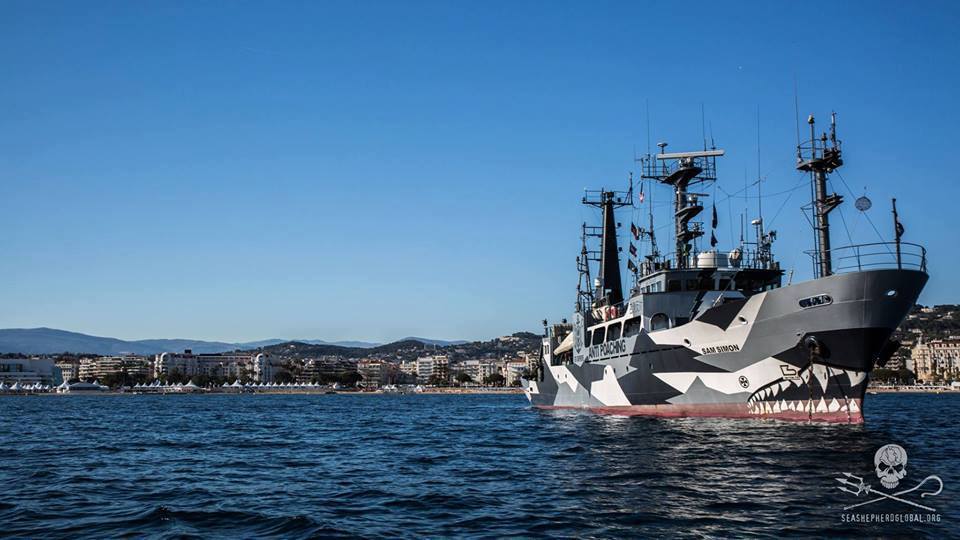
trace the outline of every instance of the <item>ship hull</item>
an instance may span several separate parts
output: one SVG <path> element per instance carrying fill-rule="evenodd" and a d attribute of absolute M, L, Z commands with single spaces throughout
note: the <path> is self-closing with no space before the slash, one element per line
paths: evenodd
<path fill-rule="evenodd" d="M 579 350 L 573 354 L 573 361 L 560 362 L 547 355 L 535 378 L 524 381 L 525 393 L 533 406 L 541 408 L 576 408 L 603 414 L 681 417 L 767 418 L 784 420 L 862 423 L 863 403 L 869 373 L 888 345 L 890 336 L 914 305 L 928 277 L 924 272 L 908 270 L 876 270 L 831 276 L 759 293 L 747 299 L 707 309 L 694 320 L 674 328 L 623 338 L 622 343 L 590 347 L 577 341 Z"/>

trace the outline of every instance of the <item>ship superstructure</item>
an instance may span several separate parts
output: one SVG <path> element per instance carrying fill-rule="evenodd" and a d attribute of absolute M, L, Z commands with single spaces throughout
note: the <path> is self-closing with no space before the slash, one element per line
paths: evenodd
<path fill-rule="evenodd" d="M 903 230 L 895 216 L 895 242 L 831 247 L 829 213 L 842 203 L 842 197 L 827 191 L 827 177 L 844 163 L 833 115 L 829 132 L 817 137 L 813 116 L 809 117 L 810 140 L 797 145 L 797 170 L 810 174 L 812 199 L 807 208 L 814 231 L 813 280 L 783 285 L 784 272 L 772 254 L 776 232 L 765 230 L 762 217 L 751 222 L 756 237 L 727 251 L 718 250 L 712 233 L 709 249 L 699 249 L 699 239 L 705 235 L 703 224 L 694 220 L 703 212 L 704 188 L 717 179 L 716 161 L 725 151 L 713 148 L 690 152 L 668 152 L 662 142 L 658 153 L 641 158 L 642 179 L 671 189 L 673 201 L 673 253 L 660 254 L 651 212 L 649 227 L 631 226 L 632 240 L 649 242 L 649 252 L 640 258 L 631 240 L 627 268 L 634 278 L 626 296 L 623 292 L 615 210 L 635 203 L 633 178 L 627 191 L 588 191 L 581 202 L 602 210 L 602 224 L 582 227 L 583 246 L 576 263 L 580 276 L 573 322 L 547 325 L 539 365 L 524 385 L 526 395 L 537 408 L 570 407 L 623 415 L 749 417 L 860 423 L 869 371 L 884 363 L 900 345 L 889 338 L 917 299 L 927 280 L 925 248 L 900 241 Z M 598 272 L 591 282 L 591 263 L 597 263 Z M 594 239 L 599 240 L 599 249 L 590 249 Z M 714 206 L 712 228 L 717 226 Z"/>

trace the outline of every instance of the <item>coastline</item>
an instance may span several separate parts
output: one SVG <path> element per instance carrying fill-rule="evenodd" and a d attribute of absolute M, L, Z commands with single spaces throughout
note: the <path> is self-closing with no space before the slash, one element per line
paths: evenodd
<path fill-rule="evenodd" d="M 75 392 L 69 393 L 43 392 L 0 393 L 0 397 L 9 396 L 29 397 L 34 396 L 129 396 L 152 395 L 172 396 L 195 395 L 351 395 L 378 396 L 393 395 L 397 396 L 416 395 L 523 395 L 523 389 L 518 387 L 498 388 L 473 388 L 440 387 L 424 389 L 420 392 L 397 392 L 342 390 L 319 389 L 315 390 L 258 390 L 253 392 L 247 391 L 224 391 L 219 389 L 188 392 L 178 391 L 150 392 L 118 391 L 114 390 Z"/>
<path fill-rule="evenodd" d="M 419 392 L 394 392 L 320 389 L 314 390 L 284 390 L 226 391 L 219 389 L 185 392 L 181 391 L 147 392 L 121 391 L 111 390 L 91 392 L 75 392 L 71 393 L 41 392 L 0 393 L 0 397 L 11 396 L 99 396 L 180 395 L 337 395 L 378 396 L 393 395 L 397 396 L 414 395 L 523 395 L 523 389 L 518 387 L 500 388 L 473 388 L 439 387 L 437 388 L 427 388 Z M 869 387 L 866 394 L 960 394 L 960 390 L 947 387 L 934 387 L 914 386 L 888 387 Z"/>
<path fill-rule="evenodd" d="M 942 386 L 933 386 L 929 387 L 923 386 L 909 385 L 911 386 L 895 386 L 867 387 L 867 394 L 905 393 L 922 394 L 943 394 L 960 393 L 960 389 Z"/>

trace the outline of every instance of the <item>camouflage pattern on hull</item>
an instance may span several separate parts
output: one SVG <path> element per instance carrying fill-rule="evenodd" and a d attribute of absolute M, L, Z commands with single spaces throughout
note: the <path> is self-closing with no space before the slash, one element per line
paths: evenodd
<path fill-rule="evenodd" d="M 877 270 L 834 275 L 772 290 L 704 310 L 695 320 L 673 328 L 648 332 L 589 347 L 582 335 L 577 335 L 572 362 L 561 363 L 546 354 L 535 379 L 523 381 L 525 393 L 533 406 L 548 408 L 579 408 L 607 414 L 667 416 L 706 416 L 862 423 L 863 400 L 870 371 L 890 336 L 914 304 L 928 278 L 925 272 L 909 270 Z M 811 298 L 827 298 L 823 303 L 807 302 Z M 574 333 L 585 331 L 575 323 Z"/>

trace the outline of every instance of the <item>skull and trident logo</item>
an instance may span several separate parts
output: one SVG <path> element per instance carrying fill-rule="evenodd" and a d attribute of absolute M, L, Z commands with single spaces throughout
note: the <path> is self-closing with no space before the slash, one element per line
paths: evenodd
<path fill-rule="evenodd" d="M 902 503 L 931 512 L 936 512 L 933 508 L 902 498 L 906 494 L 919 490 L 929 482 L 936 482 L 936 491 L 921 491 L 920 495 L 921 499 L 940 494 L 943 488 L 943 481 L 937 476 L 929 475 L 914 487 L 891 493 L 887 493 L 873 488 L 860 477 L 845 472 L 843 478 L 835 478 L 841 485 L 837 487 L 842 491 L 858 496 L 862 494 L 878 496 L 867 501 L 844 507 L 847 510 L 875 503 L 887 499 Z M 907 453 L 901 446 L 894 444 L 887 444 L 878 449 L 874 457 L 875 473 L 881 484 L 887 490 L 894 490 L 907 475 Z"/>

